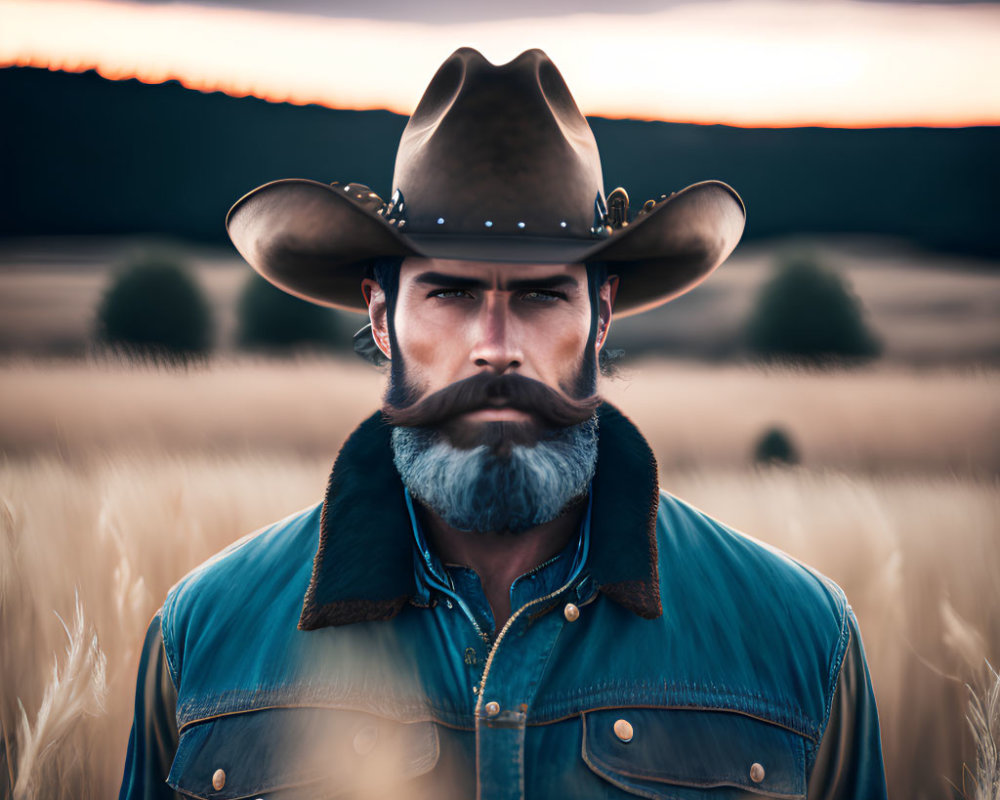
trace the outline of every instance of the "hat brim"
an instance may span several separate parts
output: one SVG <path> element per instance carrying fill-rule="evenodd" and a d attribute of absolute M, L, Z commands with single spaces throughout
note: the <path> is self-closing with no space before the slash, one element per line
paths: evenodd
<path fill-rule="evenodd" d="M 614 312 L 621 317 L 638 313 L 673 299 L 701 282 L 729 256 L 741 237 L 745 220 L 744 206 L 737 193 L 725 183 L 713 180 L 694 184 L 657 203 L 654 208 L 603 240 L 535 236 L 407 234 L 328 184 L 302 179 L 286 179 L 265 184 L 236 201 L 225 221 L 230 238 L 244 259 L 267 280 L 289 293 L 315 303 L 352 311 L 366 311 L 360 284 L 367 266 L 374 258 L 407 256 L 516 263 L 556 263 L 607 262 L 610 273 L 621 276 Z"/>

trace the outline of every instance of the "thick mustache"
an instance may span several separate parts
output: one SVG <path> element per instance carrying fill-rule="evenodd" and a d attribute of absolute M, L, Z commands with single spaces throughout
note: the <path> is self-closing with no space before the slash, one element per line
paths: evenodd
<path fill-rule="evenodd" d="M 508 407 L 533 415 L 543 428 L 562 428 L 581 423 L 591 418 L 601 401 L 596 395 L 580 400 L 567 398 L 543 383 L 517 374 L 505 375 L 480 373 L 449 385 L 410 406 L 402 407 L 386 404 L 381 411 L 390 424 L 406 427 L 437 427 L 445 425 L 463 414 L 487 408 Z"/>

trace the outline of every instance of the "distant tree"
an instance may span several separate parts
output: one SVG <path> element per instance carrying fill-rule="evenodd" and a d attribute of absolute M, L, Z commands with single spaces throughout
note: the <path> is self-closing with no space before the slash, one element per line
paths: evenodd
<path fill-rule="evenodd" d="M 352 349 L 352 332 L 363 324 L 360 320 L 354 326 L 338 312 L 297 298 L 279 289 L 257 274 L 251 273 L 241 293 L 237 308 L 238 321 L 237 344 L 248 349 L 285 351 L 300 347 L 309 347 L 321 349 Z"/>
<path fill-rule="evenodd" d="M 834 271 L 817 263 L 811 258 L 798 256 L 780 265 L 771 279 L 761 288 L 746 327 L 746 340 L 750 351 L 765 358 L 821 363 L 867 360 L 880 354 L 881 348 L 879 341 L 865 324 L 862 305 L 845 280 Z"/>
<path fill-rule="evenodd" d="M 201 288 L 186 268 L 168 255 L 154 254 L 142 256 L 128 265 L 113 278 L 100 300 L 96 316 L 96 336 L 99 341 L 122 348 L 139 355 L 182 359 L 207 353 L 211 349 L 214 329 L 211 307 Z"/>
<path fill-rule="evenodd" d="M 754 448 L 754 461 L 761 464 L 797 464 L 799 460 L 799 455 L 792 442 L 790 435 L 780 427 L 769 427 L 757 441 Z"/>

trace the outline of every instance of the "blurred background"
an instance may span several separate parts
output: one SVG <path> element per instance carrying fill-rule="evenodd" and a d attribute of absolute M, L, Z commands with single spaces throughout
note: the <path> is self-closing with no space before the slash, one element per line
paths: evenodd
<path fill-rule="evenodd" d="M 0 0 L 0 500 L 0 797 L 106 797 L 116 788 L 125 754 L 139 641 L 168 587 L 196 563 L 253 529 L 319 500 L 342 439 L 378 404 L 384 376 L 352 354 L 351 336 L 366 319 L 291 299 L 256 276 L 227 242 L 224 213 L 239 196 L 267 181 L 291 177 L 362 183 L 388 199 L 398 136 L 436 67 L 458 46 L 475 46 L 497 64 L 535 46 L 551 55 L 592 126 L 602 157 L 606 192 L 624 186 L 634 207 L 704 179 L 722 179 L 740 191 L 748 210 L 745 238 L 727 263 L 702 286 L 657 310 L 614 323 L 608 347 L 614 357 L 602 391 L 637 422 L 656 452 L 664 488 L 824 571 L 844 587 L 858 614 L 879 701 L 890 790 L 897 797 L 994 797 L 1000 774 L 986 762 L 1000 732 L 1000 690 L 990 664 L 1000 664 L 1000 243 L 996 189 L 1000 180 L 1000 3 L 752 0 L 638 0 L 613 8 L 596 0 L 366 2 L 247 0 L 206 3 Z"/>

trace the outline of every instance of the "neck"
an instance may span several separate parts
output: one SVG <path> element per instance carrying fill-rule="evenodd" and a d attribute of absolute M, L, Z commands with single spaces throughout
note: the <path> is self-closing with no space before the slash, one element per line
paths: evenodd
<path fill-rule="evenodd" d="M 511 616 L 510 589 L 516 578 L 542 564 L 563 550 L 577 532 L 586 509 L 586 502 L 575 502 L 561 515 L 546 523 L 516 534 L 504 533 L 462 531 L 452 527 L 431 509 L 421 505 L 419 512 L 430 542 L 443 562 L 467 567 L 477 572 L 494 616 L 496 629 L 500 630 Z"/>

